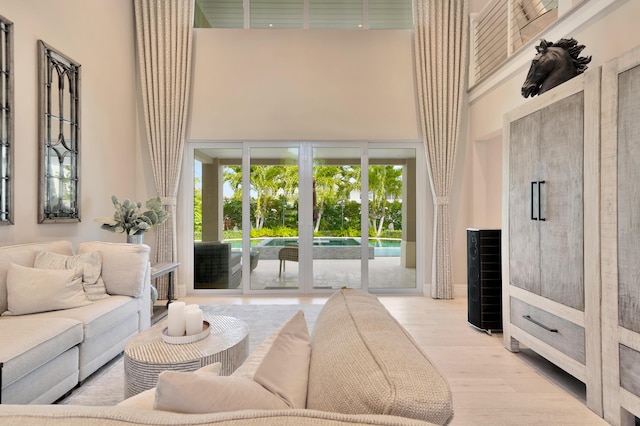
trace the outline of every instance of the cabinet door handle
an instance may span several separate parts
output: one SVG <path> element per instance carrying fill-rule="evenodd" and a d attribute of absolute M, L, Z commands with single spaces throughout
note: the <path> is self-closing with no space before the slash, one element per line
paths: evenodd
<path fill-rule="evenodd" d="M 543 221 L 547 220 L 545 219 L 547 218 L 543 218 L 541 214 L 541 185 L 547 183 L 543 180 L 544 181 L 538 181 L 538 220 Z"/>
<path fill-rule="evenodd" d="M 537 182 L 533 181 L 531 183 L 531 191 L 530 195 L 531 207 L 531 220 L 538 220 L 538 219 L 534 214 L 534 186 L 537 185 Z M 539 213 L 540 208 L 538 205 L 538 211 Z"/>
<path fill-rule="evenodd" d="M 529 315 L 523 315 L 523 318 L 531 322 L 548 331 L 553 333 L 557 333 L 558 331 L 557 329 L 551 328 L 545 325 L 534 319 Z"/>

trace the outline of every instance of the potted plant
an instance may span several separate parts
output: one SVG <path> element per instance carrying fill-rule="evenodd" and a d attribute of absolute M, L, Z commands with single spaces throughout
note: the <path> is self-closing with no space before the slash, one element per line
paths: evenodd
<path fill-rule="evenodd" d="M 147 210 L 142 212 L 142 203 L 138 201 L 135 203 L 127 199 L 121 203 L 118 198 L 114 195 L 112 199 L 115 210 L 113 217 L 102 217 L 96 218 L 96 221 L 102 223 L 101 228 L 118 233 L 126 233 L 127 237 L 127 242 L 134 243 L 143 243 L 143 235 L 152 227 L 161 224 L 168 218 L 169 214 L 163 207 L 161 198 L 157 196 L 146 201 L 145 206 Z"/>

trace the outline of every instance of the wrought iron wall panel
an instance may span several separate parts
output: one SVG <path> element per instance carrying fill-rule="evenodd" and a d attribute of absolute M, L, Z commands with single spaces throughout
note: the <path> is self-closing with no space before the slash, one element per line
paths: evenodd
<path fill-rule="evenodd" d="M 40 150 L 40 168 L 41 182 L 39 206 L 39 223 L 75 222 L 80 221 L 79 191 L 80 91 L 80 65 L 43 42 L 38 41 L 39 50 L 40 70 L 39 76 L 40 120 L 39 138 Z"/>
<path fill-rule="evenodd" d="M 13 23 L 0 15 L 0 225 L 13 224 L 13 189 L 14 185 L 12 176 L 13 160 L 13 130 L 14 126 L 13 107 L 14 90 L 13 81 Z"/>

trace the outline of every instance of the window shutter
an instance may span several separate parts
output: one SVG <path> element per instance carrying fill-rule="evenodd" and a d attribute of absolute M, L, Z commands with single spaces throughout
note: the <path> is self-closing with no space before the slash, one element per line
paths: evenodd
<path fill-rule="evenodd" d="M 486 8 L 479 19 L 475 29 L 474 39 L 476 44 L 475 48 L 475 75 L 477 80 L 481 79 L 495 69 L 507 59 L 508 55 L 508 16 L 507 1 L 503 0 L 498 0 Z"/>
<path fill-rule="evenodd" d="M 513 0 L 512 5 L 512 15 L 511 19 L 512 23 L 511 29 L 512 41 L 512 53 L 520 47 L 542 32 L 553 22 L 557 20 L 558 12 L 558 0 Z"/>

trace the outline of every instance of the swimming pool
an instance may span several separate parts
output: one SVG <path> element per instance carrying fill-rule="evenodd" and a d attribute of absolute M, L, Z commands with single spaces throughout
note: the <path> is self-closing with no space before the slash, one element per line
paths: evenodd
<path fill-rule="evenodd" d="M 351 238 L 329 237 L 314 237 L 313 242 L 313 246 L 360 246 L 361 244 L 359 239 Z M 276 246 L 281 247 L 290 244 L 298 244 L 298 237 L 292 237 L 290 238 L 272 238 L 264 240 L 263 244 L 258 244 L 264 246 Z"/>
<path fill-rule="evenodd" d="M 360 246 L 361 242 L 360 238 L 348 237 L 314 237 L 313 242 L 314 247 L 313 252 L 314 259 L 355 259 L 360 258 L 361 254 Z M 260 255 L 262 259 L 277 259 L 277 254 L 280 248 L 288 244 L 298 244 L 298 237 L 275 237 L 260 240 L 256 242 L 252 241 L 252 250 L 260 251 Z M 369 253 L 368 257 L 372 259 L 376 257 L 400 257 L 400 247 L 401 243 L 400 239 L 369 239 Z"/>

